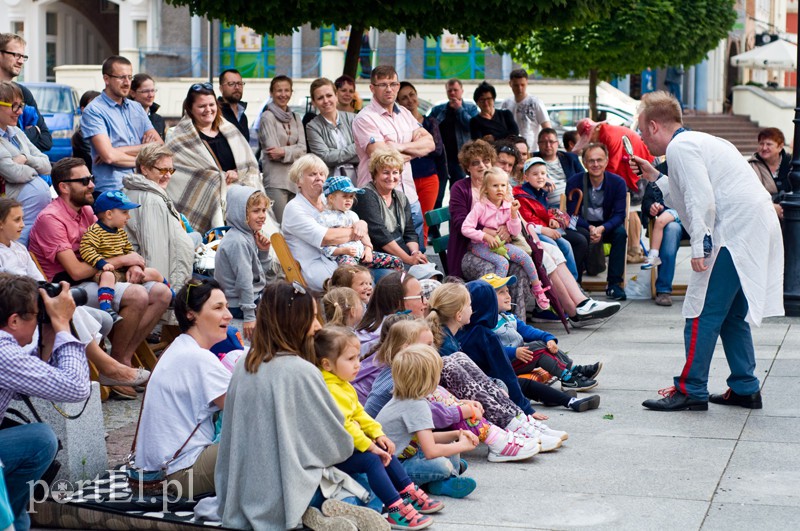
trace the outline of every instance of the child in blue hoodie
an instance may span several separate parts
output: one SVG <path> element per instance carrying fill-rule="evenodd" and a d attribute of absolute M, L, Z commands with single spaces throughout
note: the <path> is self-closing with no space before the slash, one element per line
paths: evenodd
<path fill-rule="evenodd" d="M 560 380 L 562 390 L 587 391 L 598 385 L 594 379 L 602 368 L 602 361 L 589 365 L 575 365 L 568 355 L 558 348 L 556 337 L 548 332 L 533 327 L 518 319 L 511 311 L 511 299 L 507 287 L 516 282 L 516 276 L 501 277 L 491 273 L 480 278 L 489 283 L 496 291 L 500 313 L 494 331 L 504 346 L 504 350 L 517 375 L 530 374 L 534 368 L 542 368 Z"/>
<path fill-rule="evenodd" d="M 256 305 L 267 282 L 267 276 L 272 270 L 269 239 L 260 232 L 270 210 L 270 202 L 264 192 L 248 186 L 234 185 L 228 188 L 226 220 L 231 227 L 219 245 L 215 259 L 215 279 L 221 286 L 227 299 L 231 313 L 236 318 L 243 319 L 243 334 L 246 340 L 251 340 L 255 324 Z"/>

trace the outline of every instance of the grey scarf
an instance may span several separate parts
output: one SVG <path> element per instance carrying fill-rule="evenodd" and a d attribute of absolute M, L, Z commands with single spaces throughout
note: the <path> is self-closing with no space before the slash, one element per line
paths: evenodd
<path fill-rule="evenodd" d="M 274 102 L 270 102 L 267 106 L 267 110 L 273 113 L 278 121 L 285 124 L 290 122 L 293 117 L 293 113 L 289 110 L 285 111 L 278 106 Z"/>

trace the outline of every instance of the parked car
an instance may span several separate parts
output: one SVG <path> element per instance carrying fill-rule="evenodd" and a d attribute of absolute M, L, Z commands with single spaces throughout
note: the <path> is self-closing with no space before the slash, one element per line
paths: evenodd
<path fill-rule="evenodd" d="M 556 104 L 552 105 L 548 105 L 548 111 L 552 126 L 558 133 L 559 140 L 565 131 L 576 130 L 576 125 L 579 120 L 589 117 L 589 108 L 588 104 Z M 597 107 L 600 114 L 601 121 L 606 121 L 613 125 L 622 125 L 630 128 L 636 130 L 637 126 L 634 114 L 628 110 L 603 104 L 598 104 Z"/>
<path fill-rule="evenodd" d="M 51 162 L 55 162 L 63 158 L 72 156 L 71 138 L 75 129 L 79 124 L 80 117 L 79 98 L 76 90 L 70 86 L 56 83 L 23 83 L 23 85 L 31 91 L 37 103 L 39 113 L 42 114 L 51 133 L 53 141 L 53 147 L 46 152 Z"/>

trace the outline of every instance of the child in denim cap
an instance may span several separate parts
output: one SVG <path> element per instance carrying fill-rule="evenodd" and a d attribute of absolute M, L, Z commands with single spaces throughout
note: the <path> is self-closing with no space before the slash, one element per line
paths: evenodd
<path fill-rule="evenodd" d="M 329 228 L 347 228 L 359 221 L 358 215 L 351 210 L 355 200 L 355 195 L 364 193 L 363 189 L 354 187 L 347 176 L 335 175 L 327 178 L 323 186 L 323 190 L 327 203 L 327 209 L 321 213 L 320 223 Z M 362 265 L 372 269 L 394 269 L 400 271 L 404 269 L 402 261 L 396 256 L 386 253 L 374 251 L 369 236 L 365 235 L 360 240 L 356 240 L 337 245 L 329 245 L 322 248 L 324 255 L 336 261 L 340 265 Z"/>

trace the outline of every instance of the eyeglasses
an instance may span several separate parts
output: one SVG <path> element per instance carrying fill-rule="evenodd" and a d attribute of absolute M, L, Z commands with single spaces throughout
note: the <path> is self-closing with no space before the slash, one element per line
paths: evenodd
<path fill-rule="evenodd" d="M 190 88 L 191 90 L 196 92 L 202 90 L 206 90 L 213 91 L 213 86 L 210 82 L 206 82 L 204 83 L 199 83 L 193 84 Z"/>
<path fill-rule="evenodd" d="M 585 160 L 586 164 L 588 165 L 592 165 L 601 164 L 605 162 L 606 162 L 606 158 L 601 158 L 597 159 L 589 159 Z"/>
<path fill-rule="evenodd" d="M 144 90 L 140 90 L 134 91 L 138 94 L 142 94 L 147 95 L 154 94 L 158 92 L 158 89 L 146 89 Z"/>
<path fill-rule="evenodd" d="M 166 168 L 154 167 L 152 168 L 156 170 L 163 176 L 164 176 L 168 174 L 170 175 L 174 174 L 176 170 L 174 167 L 170 168 Z"/>
<path fill-rule="evenodd" d="M 66 179 L 59 182 L 65 182 L 69 183 L 71 182 L 80 183 L 84 186 L 88 186 L 90 182 L 93 183 L 95 182 L 95 178 L 93 175 L 72 179 Z"/>
<path fill-rule="evenodd" d="M 206 281 L 204 280 L 197 281 L 193 280 L 188 283 L 186 289 L 186 303 L 188 307 L 189 305 L 189 298 L 191 289 L 194 288 L 199 287 L 206 283 Z"/>
<path fill-rule="evenodd" d="M 420 295 L 408 296 L 403 297 L 403 300 L 414 300 L 419 299 L 421 303 L 424 303 L 427 299 L 427 297 L 422 293 L 418 294 Z"/>
<path fill-rule="evenodd" d="M 381 83 L 373 84 L 371 85 L 380 90 L 385 90 L 388 88 L 392 88 L 390 89 L 395 90 L 399 88 L 400 84 L 399 82 L 392 82 L 390 83 Z"/>
<path fill-rule="evenodd" d="M 246 82 L 241 81 L 239 82 L 228 82 L 224 83 L 225 86 L 233 88 L 234 87 L 244 87 L 246 83 Z"/>
<path fill-rule="evenodd" d="M 132 81 L 133 77 L 132 75 L 119 75 L 107 74 L 108 77 L 120 80 L 123 80 Z"/>
<path fill-rule="evenodd" d="M 4 50 L 0 50 L 0 54 L 1 53 L 13 56 L 15 60 L 25 62 L 29 59 L 29 56 L 22 54 L 8 51 Z"/>
<path fill-rule="evenodd" d="M 484 167 L 488 167 L 492 165 L 489 161 L 480 159 L 475 159 L 470 162 L 469 166 L 475 168 L 483 166 Z"/>
<path fill-rule="evenodd" d="M 12 112 L 22 112 L 26 106 L 25 103 L 18 102 L 16 103 L 0 102 L 0 106 L 7 107 L 11 108 Z"/>
<path fill-rule="evenodd" d="M 290 308 L 297 295 L 306 295 L 307 291 L 303 285 L 297 281 L 292 281 L 291 286 L 293 289 L 293 294 L 289 301 L 289 306 Z"/>

